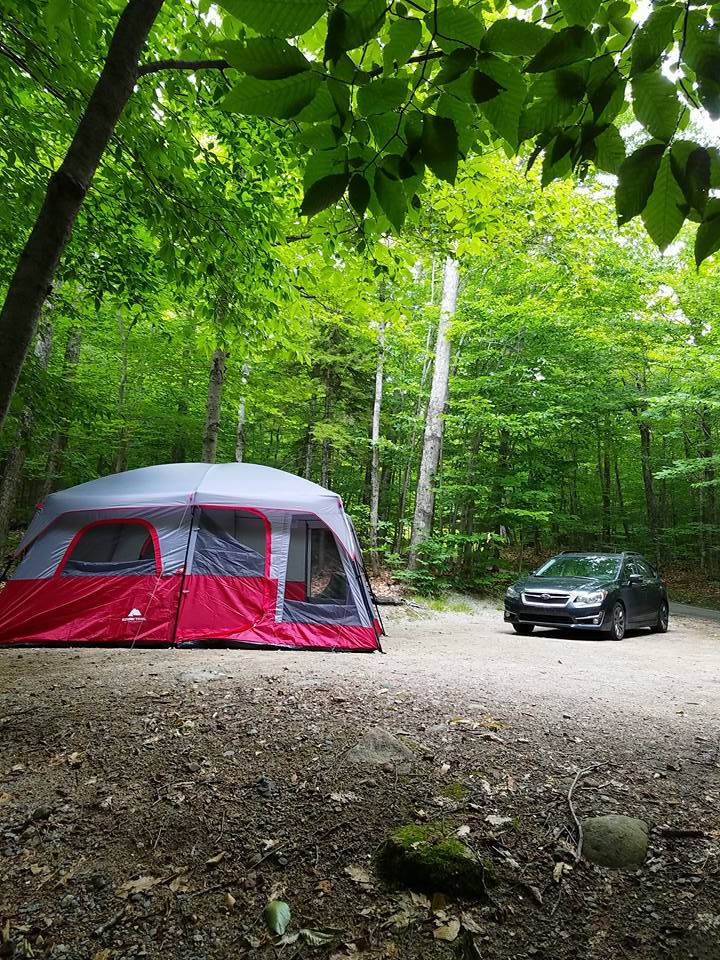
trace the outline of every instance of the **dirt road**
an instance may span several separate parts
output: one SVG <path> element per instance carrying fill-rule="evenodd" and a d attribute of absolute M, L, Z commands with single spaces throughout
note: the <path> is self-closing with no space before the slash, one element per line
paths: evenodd
<path fill-rule="evenodd" d="M 293 927 L 337 928 L 332 946 L 314 949 L 301 940 L 285 949 L 286 957 L 452 958 L 457 943 L 436 938 L 437 930 L 458 918 L 484 957 L 566 960 L 574 957 L 719 958 L 720 904 L 720 622 L 676 618 L 666 636 L 637 632 L 618 644 L 543 632 L 520 638 L 502 624 L 498 610 L 478 603 L 471 612 L 433 615 L 414 610 L 390 610 L 385 656 L 231 650 L 0 650 L 0 922 L 10 920 L 2 955 L 60 960 L 124 960 L 131 957 L 204 960 L 274 954 L 259 920 L 266 900 L 280 896 L 293 907 Z M 493 880 L 492 903 L 452 903 L 435 915 L 422 900 L 385 886 L 374 874 L 374 855 L 389 828 L 421 819 L 451 831 L 464 824 L 475 847 L 486 855 Z M 620 874 L 573 861 L 574 830 L 566 795 L 577 771 L 602 763 L 576 786 L 575 802 L 580 816 L 622 812 L 645 819 L 651 831 L 650 853 L 642 871 Z M 345 761 L 346 751 L 365 730 L 377 724 L 406 741 L 417 758 L 407 767 L 362 767 Z M 506 826 L 495 829 L 487 817 L 505 819 Z"/>

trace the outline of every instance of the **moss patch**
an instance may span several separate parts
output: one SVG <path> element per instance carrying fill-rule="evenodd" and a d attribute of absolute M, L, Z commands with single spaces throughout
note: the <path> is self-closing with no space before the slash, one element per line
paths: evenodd
<path fill-rule="evenodd" d="M 460 783 L 449 783 L 444 785 L 439 789 L 439 793 L 443 796 L 459 800 L 466 799 L 469 795 L 470 791 L 466 786 Z"/>
<path fill-rule="evenodd" d="M 484 864 L 465 844 L 455 837 L 443 836 L 441 826 L 436 823 L 426 824 L 408 824 L 397 829 L 389 836 L 378 857 L 378 868 L 381 874 L 412 889 L 428 892 L 439 892 L 476 899 L 486 899 L 486 876 Z"/>

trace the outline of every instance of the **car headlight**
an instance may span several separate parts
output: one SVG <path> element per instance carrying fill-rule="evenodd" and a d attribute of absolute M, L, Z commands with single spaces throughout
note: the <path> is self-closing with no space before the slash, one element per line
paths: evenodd
<path fill-rule="evenodd" d="M 588 592 L 583 592 L 576 594 L 573 598 L 574 605 L 579 606 L 592 606 L 602 603 L 607 595 L 607 591 L 603 590 Z"/>
<path fill-rule="evenodd" d="M 515 588 L 517 587 L 510 585 L 506 592 L 506 598 L 511 599 L 515 599 L 520 596 L 520 592 Z"/>

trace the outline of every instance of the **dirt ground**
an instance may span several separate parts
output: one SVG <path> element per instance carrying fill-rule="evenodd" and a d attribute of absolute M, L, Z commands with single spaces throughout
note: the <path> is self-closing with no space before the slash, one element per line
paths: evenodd
<path fill-rule="evenodd" d="M 236 650 L 21 649 L 0 651 L 0 956 L 101 960 L 144 957 L 184 960 L 237 957 L 516 958 L 720 958 L 720 623 L 676 618 L 665 637 L 637 631 L 620 644 L 542 632 L 524 638 L 511 633 L 493 607 L 476 604 L 471 612 L 434 614 L 410 609 L 389 611 L 384 656 Z M 448 836 L 458 829 L 487 864 L 488 896 L 481 902 L 459 902 L 391 888 L 376 875 L 375 856 L 389 829 L 412 822 L 432 822 Z M 649 856 L 641 870 L 618 872 L 574 860 L 576 834 L 566 795 L 580 770 L 572 801 L 579 817 L 621 812 L 644 819 L 650 828 Z M 379 724 L 414 750 L 411 763 L 370 766 L 349 762 L 346 752 L 366 730 Z M 263 908 L 270 899 L 286 900 L 292 912 L 286 943 L 273 942 L 262 921 Z"/>

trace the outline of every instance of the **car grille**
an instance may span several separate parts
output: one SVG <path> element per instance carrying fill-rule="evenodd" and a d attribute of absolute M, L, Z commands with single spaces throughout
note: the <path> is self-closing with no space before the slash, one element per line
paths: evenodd
<path fill-rule="evenodd" d="M 564 607 L 570 598 L 570 594 L 565 592 L 564 593 L 554 592 L 524 592 L 522 595 L 522 600 L 524 604 L 529 606 L 554 607 Z"/>
<path fill-rule="evenodd" d="M 571 624 L 574 622 L 572 617 L 558 613 L 556 614 L 533 613 L 531 618 L 528 618 L 533 622 L 540 624 L 556 625 L 563 624 Z"/>

